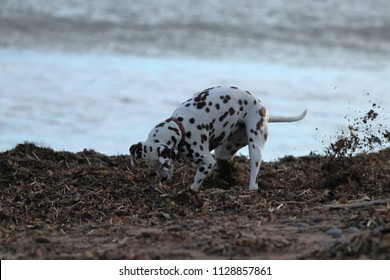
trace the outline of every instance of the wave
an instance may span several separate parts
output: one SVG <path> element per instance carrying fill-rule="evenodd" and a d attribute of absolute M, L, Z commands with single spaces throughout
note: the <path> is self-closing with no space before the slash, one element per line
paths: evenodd
<path fill-rule="evenodd" d="M 316 63 L 324 58 L 324 53 L 332 63 L 362 63 L 374 60 L 380 64 L 384 57 L 390 57 L 390 19 L 384 7 L 389 5 L 386 0 L 374 1 L 360 1 L 350 0 L 341 2 L 332 0 L 318 2 L 302 0 L 292 2 L 287 0 L 275 1 L 270 4 L 263 4 L 253 0 L 242 1 L 238 7 L 236 1 L 213 0 L 203 4 L 188 0 L 178 2 L 173 0 L 140 2 L 114 1 L 105 0 L 80 2 L 75 5 L 73 1 L 6 0 L 0 13 L 0 46 L 8 48 L 27 48 L 72 51 L 118 52 L 134 55 L 186 55 L 195 56 L 228 57 L 243 59 L 266 58 L 270 60 L 300 59 L 302 64 L 312 59 Z"/>

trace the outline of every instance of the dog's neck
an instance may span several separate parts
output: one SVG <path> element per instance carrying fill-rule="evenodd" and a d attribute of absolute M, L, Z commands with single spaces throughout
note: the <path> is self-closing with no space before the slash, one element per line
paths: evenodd
<path fill-rule="evenodd" d="M 185 130 L 180 120 L 176 118 L 172 117 L 163 122 L 155 126 L 155 127 L 149 134 L 147 141 L 164 144 L 171 148 L 175 148 L 179 151 L 185 144 Z"/>
<path fill-rule="evenodd" d="M 181 138 L 178 144 L 178 149 L 180 149 L 183 145 L 184 147 L 185 141 L 185 130 L 183 125 L 179 119 L 172 117 L 166 120 L 167 123 L 172 122 L 174 122 L 178 127 L 181 134 Z"/>

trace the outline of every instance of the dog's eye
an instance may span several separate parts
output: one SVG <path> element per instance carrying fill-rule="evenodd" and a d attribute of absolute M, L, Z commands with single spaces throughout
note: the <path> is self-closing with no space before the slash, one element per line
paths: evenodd
<path fill-rule="evenodd" d="M 158 148 L 158 155 L 163 158 L 172 158 L 173 154 L 172 153 L 173 149 L 169 149 L 169 148 L 165 146 L 162 146 Z"/>

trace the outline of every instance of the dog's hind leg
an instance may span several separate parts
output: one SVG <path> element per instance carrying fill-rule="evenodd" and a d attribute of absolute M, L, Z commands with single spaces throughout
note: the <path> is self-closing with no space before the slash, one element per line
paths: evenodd
<path fill-rule="evenodd" d="M 258 189 L 257 178 L 262 160 L 262 156 L 263 148 L 265 144 L 268 132 L 266 124 L 262 122 L 258 122 L 255 124 L 247 124 L 248 145 L 250 160 L 250 180 L 249 189 L 254 190 Z M 261 123 L 261 125 L 258 124 Z"/>

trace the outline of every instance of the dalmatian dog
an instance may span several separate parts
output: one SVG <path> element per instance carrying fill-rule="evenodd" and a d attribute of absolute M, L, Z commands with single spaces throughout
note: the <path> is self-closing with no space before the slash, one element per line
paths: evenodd
<path fill-rule="evenodd" d="M 173 160 L 178 153 L 187 157 L 198 168 L 191 187 L 196 190 L 217 165 L 217 161 L 221 160 L 226 161 L 231 159 L 238 150 L 248 145 L 250 160 L 250 181 L 249 190 L 258 190 L 257 177 L 262 159 L 263 148 L 268 136 L 267 122 L 294 122 L 303 119 L 307 113 L 306 109 L 301 115 L 290 117 L 284 117 L 270 116 L 258 98 L 249 92 L 233 86 L 225 87 L 218 86 L 206 89 L 197 93 L 178 107 L 171 117 L 155 126 L 149 134 L 147 140 L 133 145 L 129 148 L 132 159 L 132 166 L 139 160 L 144 160 L 149 167 L 155 170 L 160 179 L 168 179 L 173 171 Z M 210 153 L 215 149 L 214 156 Z"/>

